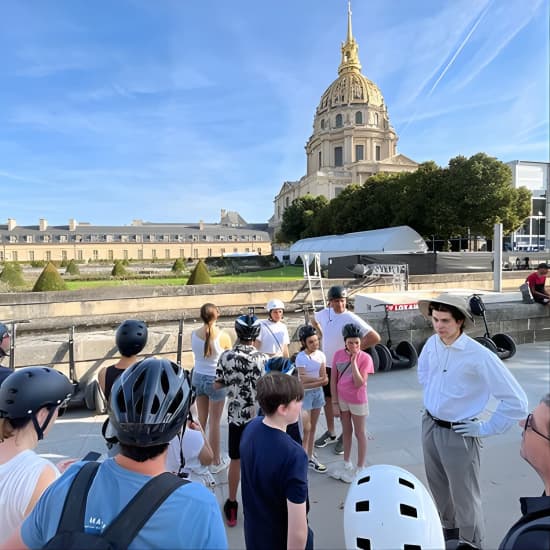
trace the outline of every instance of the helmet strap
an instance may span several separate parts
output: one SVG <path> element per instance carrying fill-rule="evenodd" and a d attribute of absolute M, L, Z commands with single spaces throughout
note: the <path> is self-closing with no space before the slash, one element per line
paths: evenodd
<path fill-rule="evenodd" d="M 48 414 L 42 426 L 39 425 L 37 418 L 35 413 L 32 414 L 32 421 L 36 432 L 38 436 L 39 441 L 44 438 L 44 433 L 55 412 L 56 408 L 57 407 L 53 407 L 49 409 Z"/>

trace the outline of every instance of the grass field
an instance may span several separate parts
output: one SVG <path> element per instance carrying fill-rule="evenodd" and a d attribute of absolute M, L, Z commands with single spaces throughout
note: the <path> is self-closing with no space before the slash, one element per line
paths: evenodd
<path fill-rule="evenodd" d="M 303 279 L 303 270 L 302 266 L 286 266 L 275 269 L 231 275 L 216 276 L 212 276 L 212 284 L 231 283 L 262 282 L 260 281 L 281 282 Z M 115 280 L 111 279 L 84 281 L 75 280 L 67 281 L 67 286 L 68 290 L 75 290 L 89 288 L 143 285 L 151 286 L 168 285 L 184 285 L 187 281 L 187 277 L 181 277 L 163 278 L 147 278 L 123 280 Z"/>

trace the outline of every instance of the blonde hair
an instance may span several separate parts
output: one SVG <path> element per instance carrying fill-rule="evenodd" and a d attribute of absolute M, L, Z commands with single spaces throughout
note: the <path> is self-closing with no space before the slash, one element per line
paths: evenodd
<path fill-rule="evenodd" d="M 203 353 L 205 358 L 209 357 L 213 354 L 212 345 L 212 329 L 218 317 L 219 313 L 217 306 L 212 303 L 206 303 L 201 306 L 200 312 L 200 316 L 205 326 L 205 340 Z"/>

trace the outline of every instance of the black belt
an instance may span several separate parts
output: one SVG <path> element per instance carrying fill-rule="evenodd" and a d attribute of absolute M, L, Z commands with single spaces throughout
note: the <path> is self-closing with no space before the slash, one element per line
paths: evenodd
<path fill-rule="evenodd" d="M 452 429 L 453 425 L 456 425 L 462 423 L 460 422 L 451 422 L 443 420 L 433 416 L 428 410 L 426 410 L 426 414 L 439 426 L 448 429 Z"/>

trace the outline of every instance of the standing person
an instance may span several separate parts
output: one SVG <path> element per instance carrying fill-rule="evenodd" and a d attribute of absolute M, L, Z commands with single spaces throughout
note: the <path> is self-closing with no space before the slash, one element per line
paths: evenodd
<path fill-rule="evenodd" d="M 537 267 L 536 271 L 532 273 L 526 278 L 526 282 L 529 286 L 534 300 L 540 304 L 550 306 L 550 294 L 545 288 L 546 277 L 548 273 L 548 264 L 544 263 L 540 263 Z"/>
<path fill-rule="evenodd" d="M 188 416 L 191 397 L 191 390 L 187 374 L 176 364 L 165 359 L 147 358 L 129 367 L 113 384 L 109 410 L 109 418 L 120 444 L 120 453 L 100 464 L 86 497 L 83 531 L 90 534 L 100 535 L 131 500 L 150 480 L 166 471 L 165 463 L 169 441 L 182 430 Z M 175 489 L 143 526 L 127 547 L 131 550 L 147 548 L 227 549 L 227 541 L 218 505 L 214 495 L 200 483 L 188 483 Z M 6 548 L 42 548 L 56 533 L 69 488 L 85 462 L 78 462 L 68 469 L 66 473 L 49 487 L 21 528 L 21 532 L 7 543 Z"/>
<path fill-rule="evenodd" d="M 282 321 L 285 307 L 283 301 L 276 299 L 272 299 L 267 303 L 266 308 L 268 312 L 268 319 L 261 321 L 261 331 L 258 340 L 258 350 L 271 356 L 279 355 L 285 357 L 289 357 L 289 352 L 288 348 L 290 340 L 286 324 Z"/>
<path fill-rule="evenodd" d="M 332 387 L 330 392 L 333 396 L 332 403 L 334 415 L 341 418 L 343 433 L 344 462 L 342 470 L 338 468 L 330 475 L 347 483 L 352 482 L 357 472 L 366 465 L 367 442 L 366 421 L 369 411 L 367 393 L 367 376 L 374 373 L 374 369 L 372 359 L 369 354 L 361 350 L 361 328 L 353 323 L 344 325 L 342 332 L 345 347 L 335 353 L 333 360 L 334 371 L 331 380 Z M 356 437 L 358 448 L 357 468 L 352 465 L 351 458 L 352 434 Z"/>
<path fill-rule="evenodd" d="M 240 458 L 239 447 L 243 431 L 252 418 L 256 416 L 255 400 L 256 396 L 256 383 L 263 373 L 264 369 L 264 364 L 268 359 L 267 355 L 259 352 L 254 345 L 256 340 L 260 333 L 260 323 L 255 315 L 242 315 L 235 320 L 235 328 L 237 340 L 233 349 L 223 352 L 219 359 L 216 374 L 217 378 L 215 388 L 227 388 L 228 394 L 228 444 L 230 461 L 228 475 L 228 498 L 223 507 L 227 525 L 231 527 L 236 526 L 238 513 L 237 492 L 240 480 Z"/>
<path fill-rule="evenodd" d="M 361 333 L 361 349 L 365 350 L 380 342 L 380 335 L 369 324 L 354 313 L 346 309 L 348 292 L 344 287 L 336 285 L 330 288 L 328 292 L 328 306 L 315 314 L 313 324 L 319 330 L 322 339 L 321 346 L 327 360 L 327 373 L 330 383 L 324 387 L 325 403 L 324 409 L 327 426 L 327 431 L 320 436 L 315 442 L 315 447 L 320 448 L 324 447 L 328 444 L 336 443 L 335 448 L 335 454 L 344 454 L 342 435 L 336 437 L 330 384 L 332 361 L 335 353 L 344 346 L 342 335 L 344 325 L 352 323 L 360 327 Z"/>
<path fill-rule="evenodd" d="M 538 497 L 526 497 L 520 498 L 522 516 L 510 529 L 501 543 L 499 550 L 548 550 L 550 546 L 550 393 L 547 393 L 541 400 L 537 407 L 520 424 L 523 428 L 523 432 L 520 453 L 523 459 L 527 461 L 540 477 L 544 486 L 543 495 Z"/>
<path fill-rule="evenodd" d="M 324 354 L 319 348 L 319 340 L 316 329 L 311 324 L 300 327 L 299 334 L 302 349 L 296 357 L 295 364 L 298 370 L 299 378 L 305 390 L 302 407 L 304 422 L 304 429 L 303 446 L 308 455 L 308 464 L 310 468 L 320 473 L 325 473 L 328 468 L 320 462 L 313 452 L 313 447 L 317 423 L 321 410 L 325 403 L 322 387 L 328 384 L 328 377 L 326 373 L 326 359 Z"/>
<path fill-rule="evenodd" d="M 443 294 L 432 300 L 420 300 L 417 305 L 425 318 L 431 320 L 435 333 L 425 343 L 418 361 L 418 379 L 423 388 L 424 414 L 422 421 L 422 441 L 426 476 L 440 515 L 446 540 L 458 539 L 477 548 L 483 545 L 484 531 L 480 484 L 480 460 L 481 438 L 504 432 L 527 414 L 527 399 L 523 390 L 498 356 L 465 334 L 464 330 L 475 325 L 465 298 Z M 482 421 L 477 418 L 486 408 L 491 395 L 499 402 L 489 420 Z"/>
<path fill-rule="evenodd" d="M 204 325 L 191 333 L 191 345 L 194 357 L 194 365 L 192 383 L 196 396 L 199 424 L 207 429 L 209 443 L 214 455 L 210 470 L 214 475 L 228 467 L 229 460 L 226 456 L 222 457 L 220 449 L 220 427 L 223 410 L 225 404 L 226 390 L 214 388 L 218 360 L 222 353 L 232 347 L 230 336 L 224 331 L 215 325 L 220 313 L 217 306 L 211 303 L 204 303 L 200 310 L 200 316 Z"/>
<path fill-rule="evenodd" d="M 0 322 L 0 384 L 8 376 L 13 372 L 10 368 L 1 365 L 4 358 L 8 356 L 10 348 L 10 333 L 8 327 L 4 324 Z"/>
<path fill-rule="evenodd" d="M 57 468 L 49 461 L 37 455 L 34 451 L 38 443 L 48 433 L 58 416 L 60 407 L 66 402 L 73 392 L 73 386 L 63 374 L 47 367 L 27 367 L 19 369 L 5 379 L 0 388 L 0 500 L 2 507 L 0 518 L 0 545 L 7 540 L 10 535 L 18 530 L 23 520 L 31 511 L 44 491 L 59 475 Z"/>
<path fill-rule="evenodd" d="M 257 400 L 265 416 L 253 419 L 244 433 L 240 444 L 245 545 L 248 550 L 257 549 L 268 550 L 313 548 L 313 534 L 308 527 L 306 505 L 308 492 L 307 481 L 307 457 L 302 447 L 285 433 L 288 425 L 296 422 L 299 418 L 304 390 L 297 378 L 274 372 L 262 377 L 257 384 Z"/>
<path fill-rule="evenodd" d="M 122 322 L 116 331 L 115 338 L 116 346 L 120 354 L 120 358 L 117 363 L 108 367 L 103 367 L 98 373 L 98 382 L 106 401 L 108 402 L 113 384 L 124 371 L 132 365 L 137 362 L 139 353 L 143 350 L 147 342 L 148 334 L 148 330 L 145 322 L 131 319 Z"/>

